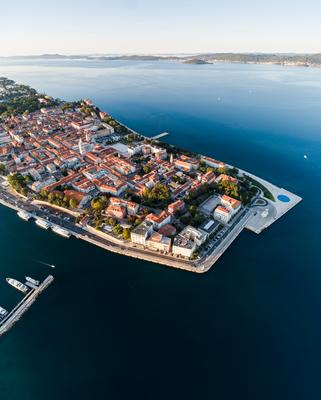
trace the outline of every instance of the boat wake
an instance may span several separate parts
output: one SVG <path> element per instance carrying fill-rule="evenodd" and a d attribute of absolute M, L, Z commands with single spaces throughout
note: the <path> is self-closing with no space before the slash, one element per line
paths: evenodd
<path fill-rule="evenodd" d="M 55 268 L 55 265 L 51 264 L 38 260 L 33 260 L 36 262 L 43 265 L 53 268 Z"/>

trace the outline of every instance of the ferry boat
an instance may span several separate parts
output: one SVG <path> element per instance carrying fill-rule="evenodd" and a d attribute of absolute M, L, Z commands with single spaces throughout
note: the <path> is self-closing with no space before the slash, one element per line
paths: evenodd
<path fill-rule="evenodd" d="M 26 221 L 29 221 L 31 217 L 31 215 L 25 211 L 21 210 L 16 214 L 20 217 L 20 218 Z"/>
<path fill-rule="evenodd" d="M 27 293 L 28 291 L 28 287 L 20 282 L 14 279 L 10 278 L 6 278 L 6 281 L 12 286 L 18 290 L 24 293 Z"/>
<path fill-rule="evenodd" d="M 52 228 L 53 232 L 55 232 L 55 233 L 60 235 L 66 238 L 70 238 L 71 234 L 69 231 L 59 226 L 55 225 L 53 225 Z"/>
<path fill-rule="evenodd" d="M 50 226 L 50 223 L 47 221 L 43 219 L 38 218 L 35 223 L 40 227 L 47 230 Z"/>
<path fill-rule="evenodd" d="M 39 281 L 27 276 L 25 278 L 27 282 L 29 282 L 36 286 L 39 286 L 40 282 Z"/>
<path fill-rule="evenodd" d="M 0 318 L 4 318 L 8 313 L 8 311 L 2 307 L 0 305 Z"/>

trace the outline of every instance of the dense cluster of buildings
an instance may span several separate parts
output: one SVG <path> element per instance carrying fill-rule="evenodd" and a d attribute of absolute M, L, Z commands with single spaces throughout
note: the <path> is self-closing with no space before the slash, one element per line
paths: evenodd
<path fill-rule="evenodd" d="M 200 161 L 213 168 L 223 168 L 224 164 L 208 157 L 196 158 L 180 155 L 174 157 L 163 148 L 146 140 L 141 140 L 127 145 L 125 140 L 111 144 L 107 139 L 112 135 L 116 137 L 113 127 L 105 123 L 94 113 L 88 117 L 78 109 L 65 109 L 57 107 L 42 109 L 34 113 L 10 118 L 0 125 L 0 163 L 3 163 L 10 174 L 19 174 L 32 177 L 32 181 L 29 186 L 30 191 L 37 194 L 44 190 L 48 192 L 63 191 L 64 195 L 75 200 L 79 209 L 89 204 L 90 200 L 102 194 L 108 194 L 109 200 L 103 215 L 122 221 L 130 217 L 140 216 L 142 222 L 131 231 L 131 242 L 153 250 L 189 258 L 207 239 L 220 223 L 227 224 L 242 206 L 239 201 L 227 196 L 221 196 L 212 216 L 203 227 L 197 228 L 188 225 L 180 229 L 178 234 L 174 223 L 177 215 L 186 212 L 184 197 L 204 184 L 228 180 L 237 184 L 236 179 L 224 174 L 216 174 L 211 168 L 205 172 L 200 172 Z M 129 191 L 137 196 L 142 196 L 146 189 L 151 189 L 160 182 L 170 189 L 171 204 L 164 210 L 153 210 L 143 213 L 139 204 L 126 199 L 125 193 Z M 148 167 L 148 173 L 142 173 L 142 164 Z M 91 105 L 90 100 L 86 99 L 86 104 Z"/>

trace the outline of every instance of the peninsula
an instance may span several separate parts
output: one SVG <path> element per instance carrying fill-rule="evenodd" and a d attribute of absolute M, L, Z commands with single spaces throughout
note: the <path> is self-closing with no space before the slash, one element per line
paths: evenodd
<path fill-rule="evenodd" d="M 130 129 L 99 108 L 89 99 L 68 103 L 38 93 L 33 89 L 4 78 L 0 78 L 0 203 L 17 211 L 19 216 L 25 220 L 34 218 L 38 226 L 66 237 L 74 236 L 110 251 L 168 266 L 199 273 L 208 271 L 245 227 L 258 234 L 265 229 L 299 202 L 301 198 L 252 174 L 210 157 L 194 153 L 160 141 L 161 134 L 153 138 L 144 136 Z"/>

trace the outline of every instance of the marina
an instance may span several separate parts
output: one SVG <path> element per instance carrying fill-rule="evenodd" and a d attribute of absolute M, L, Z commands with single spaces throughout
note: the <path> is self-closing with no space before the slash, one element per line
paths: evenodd
<path fill-rule="evenodd" d="M 32 214 L 22 209 L 19 209 L 17 213 L 18 216 L 25 221 L 29 221 L 32 218 L 36 218 L 35 221 L 36 225 L 46 230 L 50 229 L 51 228 L 53 232 L 65 238 L 70 238 L 72 234 L 70 231 L 58 225 L 50 223 L 50 222 L 42 218 L 37 218 Z"/>
<path fill-rule="evenodd" d="M 21 290 L 16 285 L 25 287 L 27 291 L 22 291 L 26 294 L 22 300 L 15 306 L 11 312 L 7 312 L 4 308 L 0 307 L 0 336 L 7 332 L 21 317 L 30 307 L 41 293 L 51 284 L 54 279 L 52 275 L 50 275 L 38 286 L 34 285 L 34 288 L 28 289 L 28 287 L 17 281 L 12 279 L 11 280 L 7 279 L 8 283 L 19 290 Z"/>

